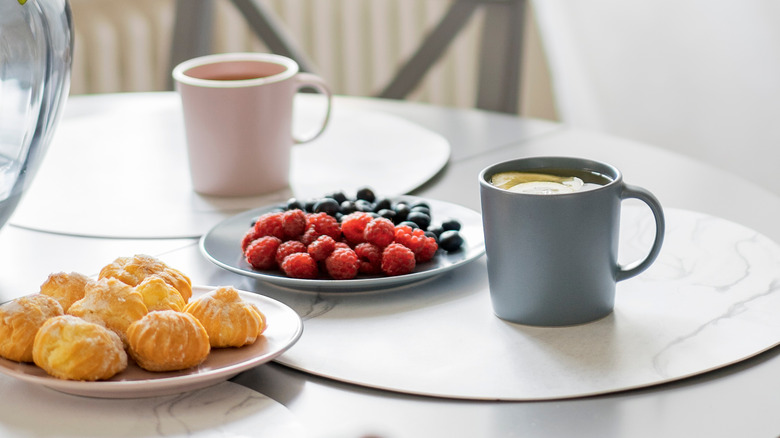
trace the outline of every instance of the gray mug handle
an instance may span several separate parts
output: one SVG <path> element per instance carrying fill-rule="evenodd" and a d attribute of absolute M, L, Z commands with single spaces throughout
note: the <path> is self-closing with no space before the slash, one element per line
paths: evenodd
<path fill-rule="evenodd" d="M 621 281 L 636 276 L 648 268 L 655 260 L 660 252 L 665 233 L 665 220 L 662 207 L 656 197 L 650 192 L 640 187 L 625 184 L 621 195 L 621 200 L 632 198 L 640 200 L 649 206 L 654 217 L 656 227 L 655 234 L 655 240 L 648 254 L 644 259 L 636 261 L 625 266 L 619 266 L 616 275 L 616 281 Z"/>

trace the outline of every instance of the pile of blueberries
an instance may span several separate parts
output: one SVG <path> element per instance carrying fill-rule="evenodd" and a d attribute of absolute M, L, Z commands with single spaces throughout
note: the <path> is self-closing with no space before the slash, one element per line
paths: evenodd
<path fill-rule="evenodd" d="M 364 187 L 358 190 L 354 198 L 350 198 L 341 191 L 329 193 L 320 198 L 303 201 L 293 198 L 289 199 L 283 209 L 299 209 L 309 213 L 319 213 L 323 212 L 339 220 L 348 214 L 359 211 L 368 213 L 376 217 L 383 217 L 389 219 L 396 225 L 408 225 L 414 229 L 418 228 L 424 230 L 426 235 L 435 238 L 440 248 L 448 252 L 458 251 L 462 247 L 464 240 L 460 234 L 461 224 L 458 220 L 450 218 L 437 223 L 432 223 L 432 211 L 429 203 L 423 200 L 418 200 L 411 202 L 400 200 L 394 201 L 388 198 L 378 198 L 372 189 Z"/>

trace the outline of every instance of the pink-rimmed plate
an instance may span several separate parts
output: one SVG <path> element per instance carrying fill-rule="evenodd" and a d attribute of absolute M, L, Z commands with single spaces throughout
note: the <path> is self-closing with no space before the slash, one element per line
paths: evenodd
<path fill-rule="evenodd" d="M 91 382 L 64 380 L 50 376 L 42 369 L 31 363 L 20 363 L 0 358 L 0 372 L 24 381 L 40 385 L 68 394 L 105 398 L 136 398 L 175 394 L 203 388 L 229 379 L 242 372 L 272 360 L 287 350 L 300 338 L 303 328 L 302 321 L 296 312 L 284 304 L 273 299 L 246 291 L 239 291 L 241 298 L 247 302 L 255 304 L 266 317 L 268 326 L 262 336 L 253 344 L 239 348 L 213 349 L 206 360 L 199 366 L 181 371 L 158 373 L 142 370 L 130 358 L 127 369 L 108 380 Z M 212 291 L 213 287 L 195 286 L 193 290 L 193 299 Z"/>

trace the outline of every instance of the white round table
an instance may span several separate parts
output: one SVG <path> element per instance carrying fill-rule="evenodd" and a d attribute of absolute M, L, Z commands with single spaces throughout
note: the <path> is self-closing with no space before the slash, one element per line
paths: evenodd
<path fill-rule="evenodd" d="M 411 193 L 480 210 L 476 174 L 490 163 L 528 155 L 576 155 L 607 161 L 622 169 L 627 181 L 653 191 L 670 213 L 670 224 L 681 224 L 682 230 L 671 230 L 667 258 L 623 290 L 633 294 L 651 296 L 657 285 L 670 283 L 674 273 L 694 273 L 677 279 L 674 286 L 693 300 L 682 304 L 695 306 L 697 298 L 724 297 L 708 319 L 702 318 L 677 340 L 665 340 L 667 347 L 654 356 L 658 373 L 683 377 L 689 374 L 667 360 L 674 350 L 696 345 L 687 343 L 713 334 L 726 346 L 740 341 L 719 336 L 733 322 L 774 327 L 775 311 L 756 321 L 743 319 L 777 295 L 774 240 L 780 240 L 778 197 L 738 177 L 659 148 L 545 122 L 470 110 L 459 110 L 372 99 L 341 98 L 345 105 L 367 111 L 379 111 L 408 120 L 447 139 L 451 151 L 449 164 Z M 310 436 L 539 436 L 646 437 L 669 436 L 776 436 L 780 362 L 776 348 L 763 352 L 753 345 L 754 356 L 714 370 L 652 386 L 594 396 L 536 401 L 480 401 L 424 396 L 357 385 L 296 370 L 277 364 L 267 364 L 248 371 L 231 380 L 284 405 Z M 283 298 L 307 318 L 299 347 L 318 339 L 326 351 L 329 340 L 316 332 L 329 323 L 345 337 L 333 345 L 342 350 L 351 335 L 359 344 L 367 341 L 369 332 L 361 333 L 360 319 L 374 325 L 407 319 L 423 320 L 431 309 L 445 313 L 459 307 L 482 312 L 478 324 L 489 324 L 483 259 L 409 289 L 356 296 L 328 308 L 333 299 L 273 289 L 264 283 L 222 270 L 203 258 L 194 238 L 155 239 L 141 238 L 107 239 L 54 233 L 11 225 L 0 231 L 0 265 L 14 267 L 0 271 L 0 301 L 33 292 L 50 272 L 73 270 L 91 274 L 118 255 L 151 253 L 189 274 L 197 285 L 229 284 Z M 586 329 L 608 334 L 611 324 L 645 327 L 646 342 L 653 346 L 668 336 L 669 320 L 680 323 L 690 315 L 652 303 L 635 302 L 612 317 Z M 504 326 L 505 334 L 522 334 L 524 340 L 558 357 L 556 372 L 567 363 L 590 360 L 582 345 L 569 343 L 557 332 Z M 32 435 L 54 430 L 57 419 L 44 417 L 1 432 L 9 436 L 29 426 Z M 109 415 L 130 418 L 121 405 L 103 401 L 99 407 Z M 405 351 L 425 355 L 427 336 L 413 348 L 387 347 L 387 351 Z M 374 314 L 358 313 L 349 320 L 349 310 L 362 300 Z M 39 389 L 26 393 L 46 404 L 56 399 Z M 116 105 L 141 96 L 106 96 L 107 102 Z M 685 227 L 709 222 L 715 226 L 692 234 Z M 409 306 L 415 293 L 431 299 L 413 309 Z M 618 343 L 599 345 L 602 353 L 619 353 Z M 22 384 L 0 375 L 0 389 Z M 305 361 L 293 348 L 283 361 Z M 148 126 L 156 135 L 166 135 L 167 126 Z M 732 292 L 743 293 L 744 299 L 726 303 Z M 404 327 L 405 342 L 416 342 L 411 331 Z M 695 354 L 712 355 L 719 351 L 709 347 Z M 690 236 L 708 236 L 698 247 Z M 724 250 L 729 242 L 738 243 L 738 251 Z M 421 369 L 410 379 L 432 372 Z M 220 416 L 207 413 L 206 423 Z M 308 313 L 302 308 L 307 301 L 312 304 Z M 380 297 L 387 298 L 387 305 L 381 308 Z M 13 405 L 6 401 L 2 405 L 6 411 Z M 474 351 L 472 346 L 464 345 L 464 352 Z M 656 313 L 641 315 L 642 308 Z M 604 357 L 592 363 L 602 366 Z M 691 260 L 703 263 L 692 267 Z"/>

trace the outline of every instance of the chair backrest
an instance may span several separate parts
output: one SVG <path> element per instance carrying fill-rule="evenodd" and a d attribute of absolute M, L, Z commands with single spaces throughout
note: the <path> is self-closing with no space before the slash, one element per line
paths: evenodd
<path fill-rule="evenodd" d="M 713 2 L 702 0 L 644 0 L 627 2 L 618 0 L 538 0 L 533 3 L 542 41 L 550 66 L 554 95 L 561 120 L 577 127 L 607 132 L 675 150 L 737 173 L 778 193 L 780 189 L 777 167 L 780 162 L 780 28 L 780 3 L 769 0 L 742 0 L 738 2 Z"/>
<path fill-rule="evenodd" d="M 447 11 L 414 53 L 398 71 L 396 76 L 377 94 L 381 97 L 402 99 L 409 95 L 419 84 L 423 77 L 439 59 L 478 10 L 483 9 L 485 14 L 485 24 L 482 31 L 477 71 L 479 81 L 476 107 L 484 109 L 517 114 L 519 104 L 521 63 L 524 31 L 526 0 L 453 0 Z M 212 0 L 177 0 L 176 17 L 171 55 L 172 66 L 186 59 L 208 53 L 211 49 L 210 35 L 214 19 L 214 4 Z M 288 56 L 298 61 L 304 71 L 316 71 L 314 65 L 272 10 L 259 0 L 231 0 L 250 27 L 272 52 Z"/>

